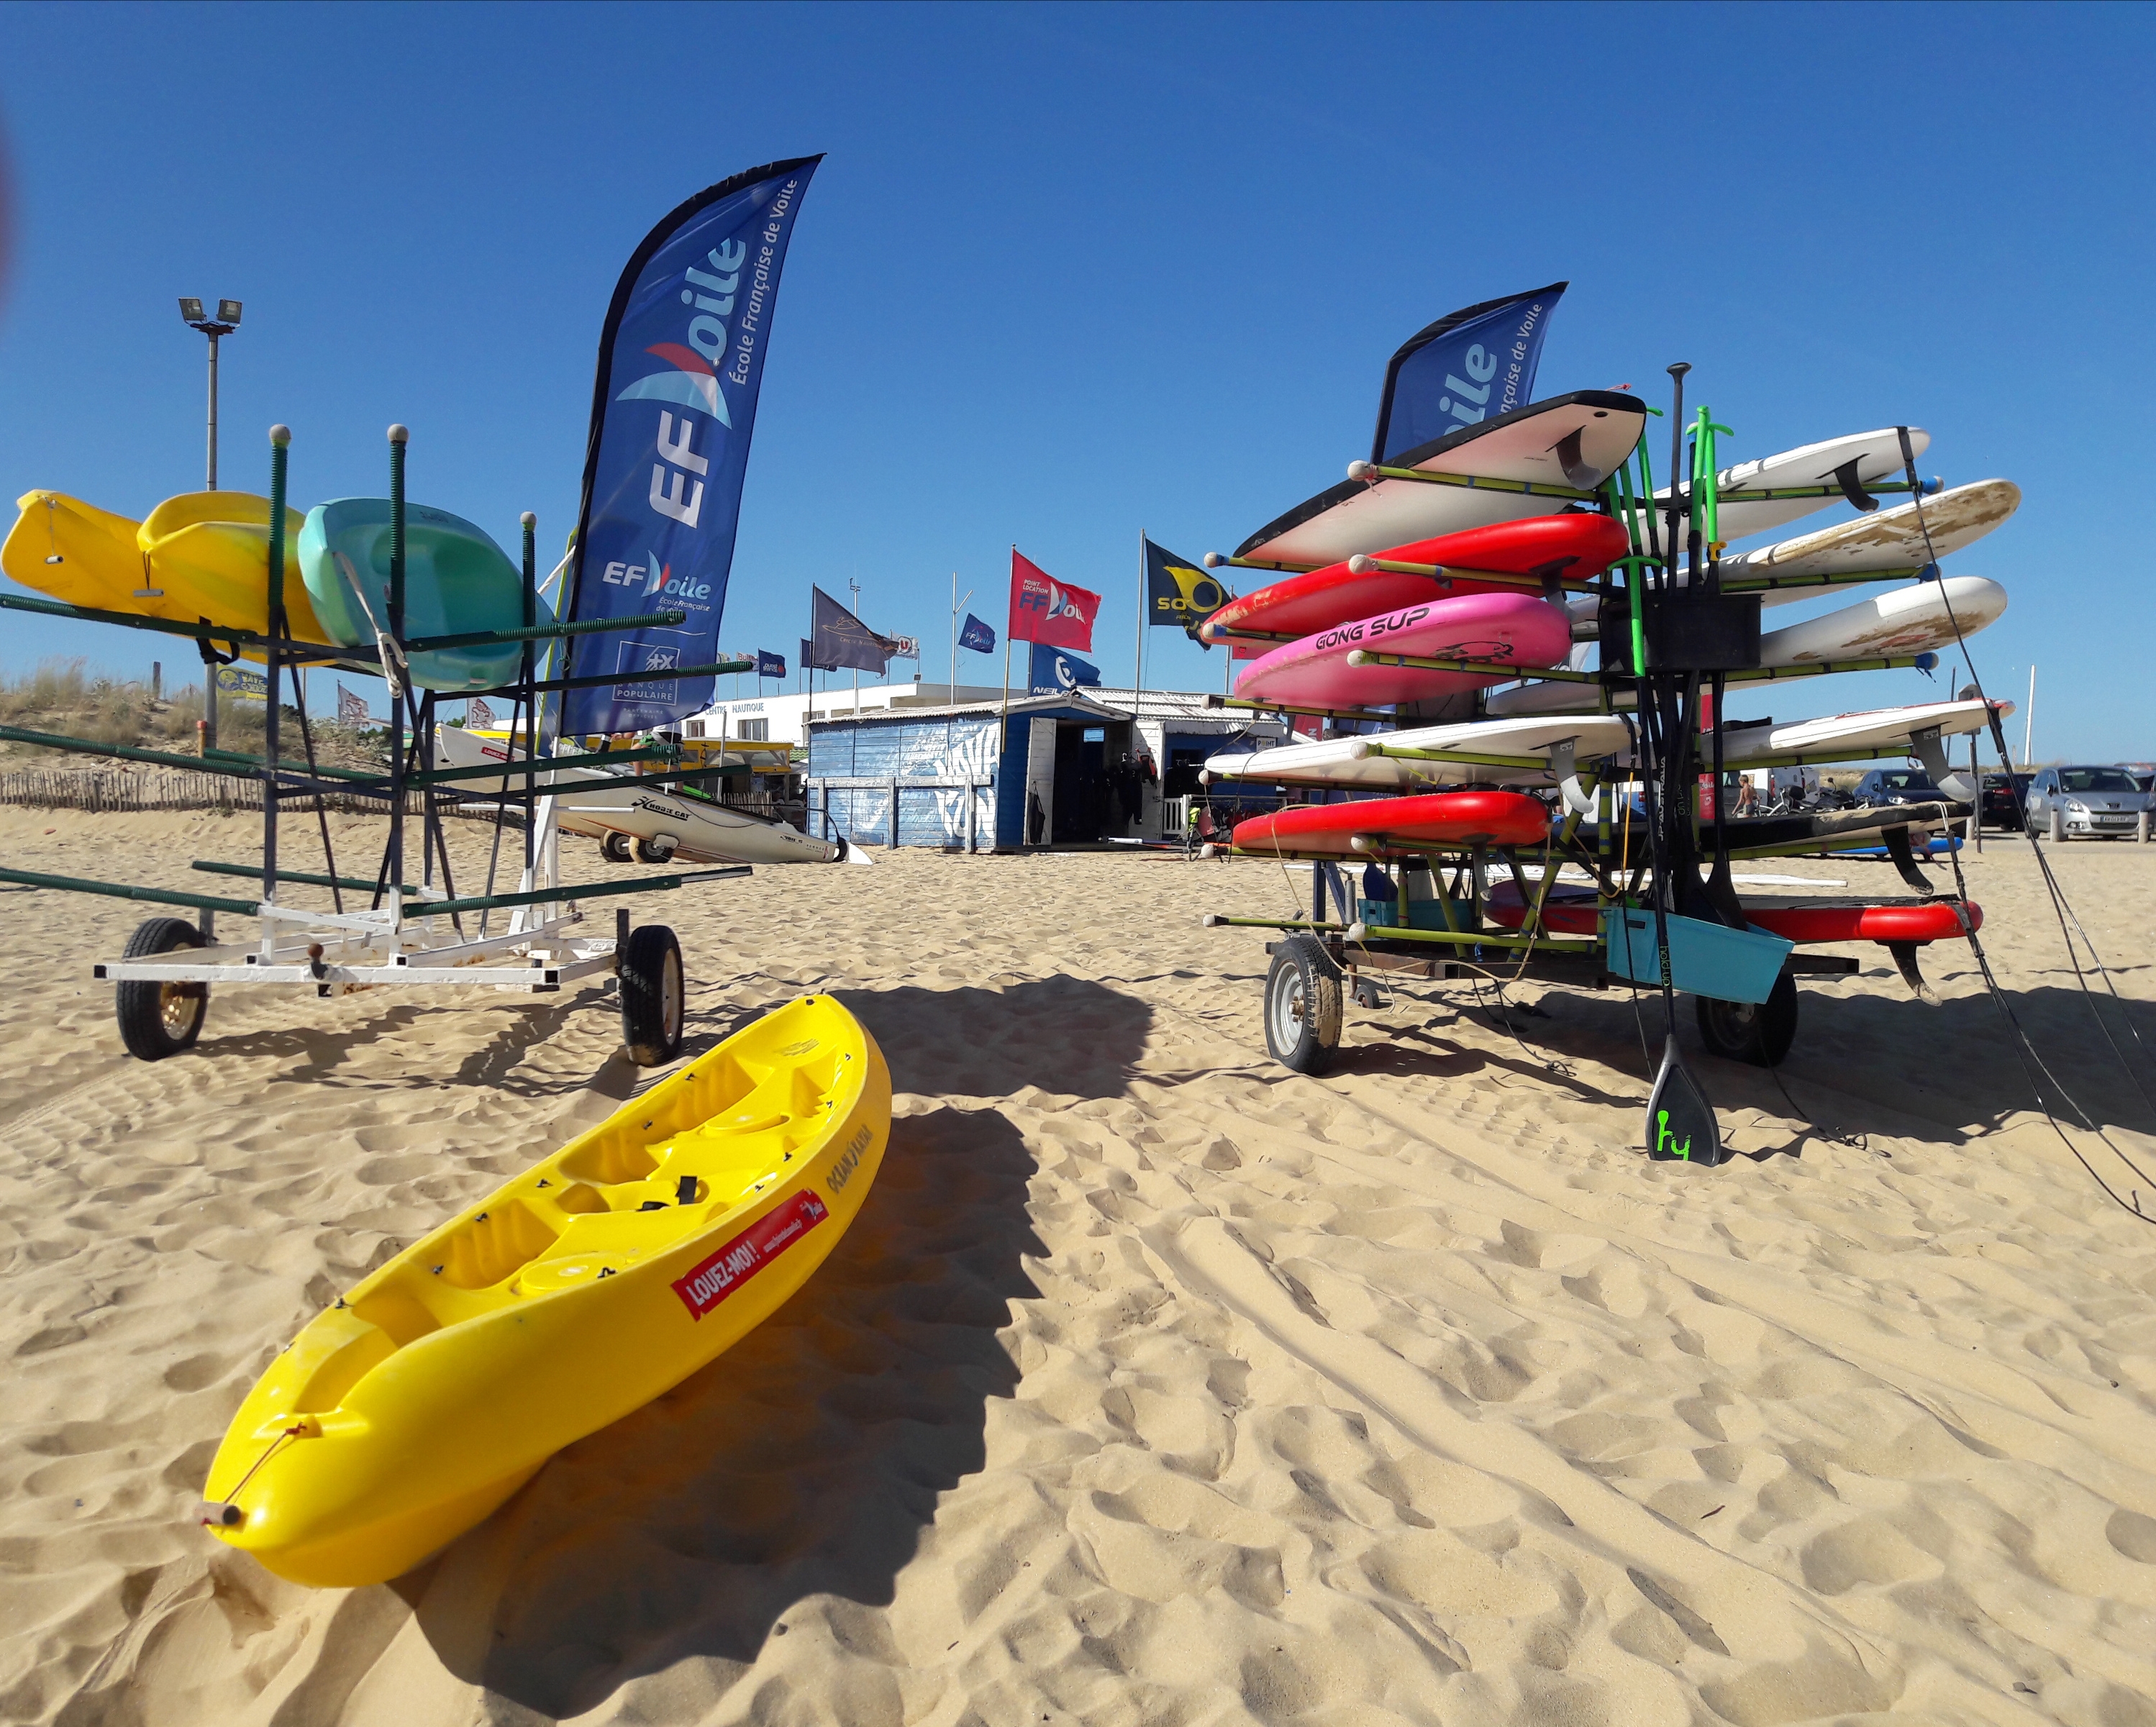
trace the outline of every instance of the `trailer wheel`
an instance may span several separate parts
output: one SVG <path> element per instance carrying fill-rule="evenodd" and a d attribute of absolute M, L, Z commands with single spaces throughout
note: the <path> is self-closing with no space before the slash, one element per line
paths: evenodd
<path fill-rule="evenodd" d="M 209 986 L 198 982 L 129 981 L 116 985 L 116 1015 L 123 1043 L 132 1056 L 153 1062 L 182 1052 L 195 1044 L 206 1015 Z M 203 945 L 197 926 L 181 919 L 162 916 L 147 919 L 133 931 L 123 951 L 123 959 L 141 959 Z"/>
<path fill-rule="evenodd" d="M 1329 1067 L 1340 1040 L 1342 1016 L 1342 973 L 1322 944 L 1308 935 L 1296 935 L 1279 946 L 1265 984 L 1264 1019 L 1267 1050 L 1277 1060 L 1295 1072 L 1314 1075 Z"/>
<path fill-rule="evenodd" d="M 668 926 L 652 925 L 634 927 L 620 956 L 619 981 L 624 1043 L 632 1061 L 640 1067 L 657 1067 L 673 1060 L 679 1053 L 683 1037 L 685 988 L 680 949 L 674 932 Z"/>
<path fill-rule="evenodd" d="M 633 854 L 629 837 L 619 832 L 610 831 L 602 836 L 598 845 L 603 858 L 613 863 L 626 863 L 630 861 Z"/>
<path fill-rule="evenodd" d="M 665 864 L 672 860 L 676 843 L 670 836 L 656 840 L 639 838 L 635 843 L 635 855 L 638 861 L 649 864 Z"/>
<path fill-rule="evenodd" d="M 1794 1040 L 1799 1003 L 1792 973 L 1785 970 L 1779 974 L 1766 1002 L 1761 1004 L 1736 1003 L 1702 997 L 1696 1002 L 1697 1020 L 1702 1040 L 1712 1053 L 1727 1059 L 1768 1067 L 1779 1066 Z"/>

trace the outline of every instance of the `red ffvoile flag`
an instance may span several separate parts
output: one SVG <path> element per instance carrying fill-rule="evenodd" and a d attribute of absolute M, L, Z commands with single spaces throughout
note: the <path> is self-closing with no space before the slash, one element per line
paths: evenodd
<path fill-rule="evenodd" d="M 1093 626 L 1099 612 L 1101 596 L 1055 580 L 1012 547 L 1011 584 L 1008 628 L 1009 638 L 1091 652 Z"/>

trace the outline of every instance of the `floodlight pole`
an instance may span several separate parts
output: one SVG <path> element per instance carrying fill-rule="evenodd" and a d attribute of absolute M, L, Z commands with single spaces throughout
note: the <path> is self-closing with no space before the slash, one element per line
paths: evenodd
<path fill-rule="evenodd" d="M 208 331 L 206 490 L 215 491 L 218 487 L 218 344 L 221 330 L 213 325 Z"/>
<path fill-rule="evenodd" d="M 194 317 L 184 319 L 191 326 L 206 336 L 208 343 L 208 377 L 206 490 L 218 490 L 218 426 L 219 338 L 234 332 L 238 326 L 236 321 L 223 321 L 216 319 Z"/>
<path fill-rule="evenodd" d="M 218 300 L 218 317 L 203 316 L 203 302 L 183 296 L 179 302 L 184 323 L 207 336 L 208 343 L 206 490 L 213 491 L 218 488 L 218 341 L 221 336 L 236 331 L 241 310 L 239 301 Z M 203 743 L 212 750 L 217 746 L 217 668 L 204 643 L 205 684 Z M 212 914 L 204 913 L 203 939 L 209 939 Z M 271 707 L 275 702 L 275 675 L 270 679 Z"/>

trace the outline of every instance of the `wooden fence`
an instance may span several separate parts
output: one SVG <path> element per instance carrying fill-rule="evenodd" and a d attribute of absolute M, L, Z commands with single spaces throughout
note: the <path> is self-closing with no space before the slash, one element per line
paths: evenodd
<path fill-rule="evenodd" d="M 0 773 L 0 804 L 105 813 L 208 810 L 259 812 L 263 807 L 263 787 L 259 781 L 180 770 L 160 769 L 140 771 L 27 769 Z M 341 812 L 386 814 L 388 799 L 329 792 L 323 797 L 328 808 Z M 463 805 L 444 793 L 439 805 L 444 814 L 491 817 L 495 810 L 490 802 Z M 295 814 L 314 808 L 313 794 L 295 794 L 281 801 L 283 807 Z M 424 792 L 407 793 L 407 812 L 416 815 L 424 810 Z M 521 823 L 522 811 L 512 806 L 503 812 L 511 823 Z"/>

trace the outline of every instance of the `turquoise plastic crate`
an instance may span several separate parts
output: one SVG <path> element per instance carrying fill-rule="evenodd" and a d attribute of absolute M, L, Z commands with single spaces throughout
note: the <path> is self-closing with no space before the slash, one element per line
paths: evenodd
<path fill-rule="evenodd" d="M 1469 903 L 1456 899 L 1450 900 L 1452 922 L 1447 924 L 1440 900 L 1435 899 L 1406 900 L 1408 922 L 1399 922 L 1401 901 L 1363 898 L 1358 900 L 1358 918 L 1367 925 L 1419 930 L 1473 931 L 1480 928 Z"/>
<path fill-rule="evenodd" d="M 1732 1002 L 1763 1003 L 1768 999 L 1794 943 L 1756 930 L 1739 930 L 1697 919 L 1666 916 L 1672 986 L 1686 993 Z M 1623 907 L 1607 910 L 1601 919 L 1607 947 L 1606 967 L 1611 974 L 1643 983 L 1660 985 L 1661 968 L 1656 940 L 1656 918 L 1652 908 Z"/>

